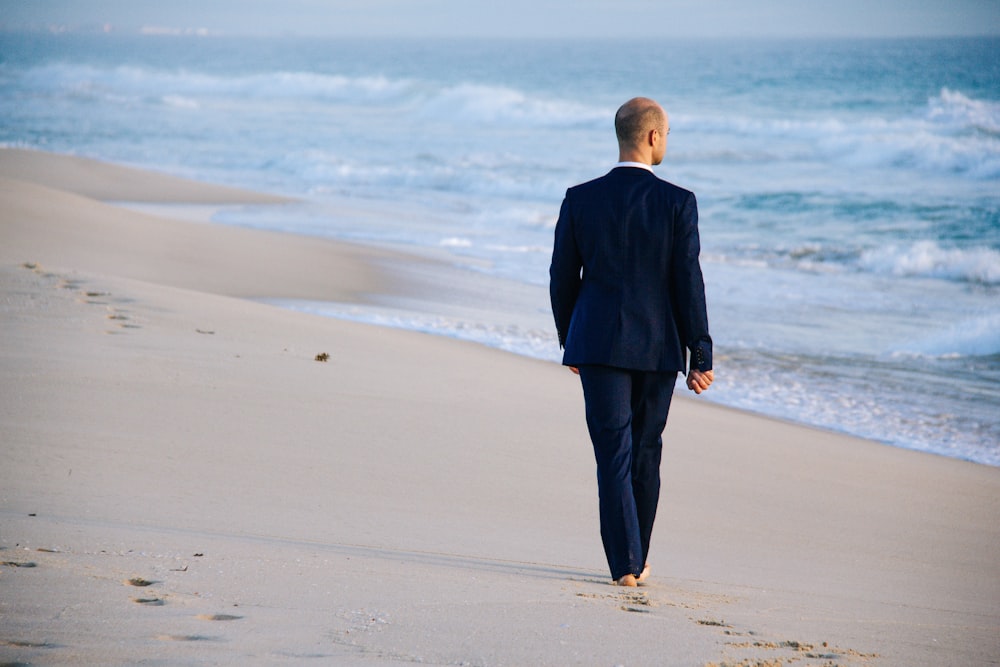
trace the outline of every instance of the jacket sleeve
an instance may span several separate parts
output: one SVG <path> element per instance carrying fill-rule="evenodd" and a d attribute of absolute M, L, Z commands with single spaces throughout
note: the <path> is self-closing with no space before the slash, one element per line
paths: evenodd
<path fill-rule="evenodd" d="M 581 277 L 582 259 L 576 242 L 569 200 L 569 191 L 562 203 L 556 227 L 550 271 L 550 300 L 560 346 L 565 347 L 570 324 L 582 281 Z"/>
<path fill-rule="evenodd" d="M 674 291 L 673 300 L 676 318 L 682 344 L 691 352 L 690 369 L 703 371 L 712 370 L 712 340 L 709 332 L 704 282 L 699 260 L 700 250 L 700 239 L 698 231 L 698 216 L 696 199 L 694 193 L 689 193 L 681 208 L 675 228 L 672 286 Z"/>

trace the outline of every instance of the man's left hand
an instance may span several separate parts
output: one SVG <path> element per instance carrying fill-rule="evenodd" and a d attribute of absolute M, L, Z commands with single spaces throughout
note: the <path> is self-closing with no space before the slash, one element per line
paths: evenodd
<path fill-rule="evenodd" d="M 710 370 L 704 371 L 692 370 L 688 372 L 687 381 L 687 387 L 698 395 L 708 389 L 714 380 L 714 371 Z"/>

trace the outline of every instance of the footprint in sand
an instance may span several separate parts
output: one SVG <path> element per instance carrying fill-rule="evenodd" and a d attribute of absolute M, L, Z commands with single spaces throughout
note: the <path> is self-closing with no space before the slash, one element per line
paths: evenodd
<path fill-rule="evenodd" d="M 650 613 L 652 608 L 659 605 L 650 599 L 647 593 L 639 591 L 631 592 L 603 594 L 585 593 L 581 592 L 576 594 L 579 597 L 594 599 L 603 599 L 612 600 L 619 603 L 619 609 L 623 611 L 642 613 Z"/>
<path fill-rule="evenodd" d="M 150 586 L 156 582 L 148 580 L 140 577 L 134 577 L 122 582 L 128 585 L 139 587 L 143 587 Z"/>
<path fill-rule="evenodd" d="M 161 598 L 152 597 L 150 598 L 132 598 L 133 602 L 146 606 L 163 606 L 166 602 Z"/>
<path fill-rule="evenodd" d="M 243 617 L 238 615 L 222 614 L 201 614 L 196 616 L 196 619 L 212 621 L 229 621 L 242 619 Z"/>
<path fill-rule="evenodd" d="M 621 605 L 620 610 L 628 612 L 639 613 L 650 613 L 651 610 L 626 604 L 625 605 Z"/>
<path fill-rule="evenodd" d="M 619 598 L 622 602 L 620 609 L 624 611 L 639 613 L 650 613 L 651 607 L 655 606 L 646 593 L 642 592 L 627 592 L 619 595 Z"/>
<path fill-rule="evenodd" d="M 111 320 L 117 323 L 120 329 L 139 329 L 143 327 L 130 321 L 131 319 L 127 313 L 110 306 L 107 307 L 108 312 L 107 319 Z M 118 331 L 111 330 L 105 333 L 113 334 L 118 333 Z"/>
<path fill-rule="evenodd" d="M 17 648 L 48 649 L 55 648 L 59 648 L 59 645 L 48 642 L 38 642 L 19 640 L 0 640 L 0 646 L 7 646 Z"/>
<path fill-rule="evenodd" d="M 155 639 L 162 641 L 180 641 L 184 642 L 191 641 L 216 641 L 216 638 L 203 635 L 165 635 L 158 635 Z"/>
<path fill-rule="evenodd" d="M 61 277 L 58 274 L 46 271 L 38 264 L 34 262 L 23 262 L 21 267 L 32 271 L 43 278 L 54 278 Z"/>
<path fill-rule="evenodd" d="M 54 277 L 55 274 L 45 272 L 39 264 L 35 262 L 22 262 L 21 267 L 25 269 L 30 270 L 44 277 Z"/>
<path fill-rule="evenodd" d="M 132 319 L 127 310 L 123 310 L 113 305 L 106 305 L 107 315 L 107 319 L 117 323 L 120 328 L 124 328 L 139 329 L 141 326 L 132 322 Z"/>
<path fill-rule="evenodd" d="M 820 646 L 798 641 L 772 641 L 758 639 L 749 641 L 726 643 L 730 651 L 737 650 L 749 653 L 737 658 L 738 662 L 724 661 L 721 665 L 759 665 L 764 666 L 773 665 L 778 666 L 798 661 L 804 658 L 811 660 L 824 660 L 825 665 L 841 665 L 845 667 L 856 663 L 855 659 L 865 666 L 869 660 L 880 657 L 875 653 L 861 653 L 852 649 L 842 649 L 829 646 L 827 642 L 822 642 Z M 727 630 L 724 634 L 739 636 L 757 636 L 755 631 L 735 632 Z M 775 655 L 773 659 L 761 658 L 761 651 L 785 652 L 785 655 Z M 719 663 L 707 663 L 704 667 L 721 667 Z M 717 625 L 716 622 L 698 622 L 704 625 Z M 720 627 L 731 627 L 726 624 Z"/>
<path fill-rule="evenodd" d="M 81 292 L 82 298 L 78 300 L 84 303 L 94 305 L 108 305 L 108 302 L 103 298 L 110 296 L 110 293 L 94 290 L 86 290 Z"/>

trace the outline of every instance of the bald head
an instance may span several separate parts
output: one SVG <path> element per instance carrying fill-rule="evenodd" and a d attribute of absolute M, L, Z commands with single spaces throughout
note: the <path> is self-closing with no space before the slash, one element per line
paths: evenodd
<path fill-rule="evenodd" d="M 618 141 L 620 146 L 634 147 L 644 142 L 650 130 L 664 130 L 666 123 L 666 114 L 660 105 L 649 98 L 638 97 L 630 100 L 621 106 L 618 110 L 615 117 L 615 128 Z"/>
<path fill-rule="evenodd" d="M 623 104 L 618 110 L 615 117 L 615 128 L 622 159 L 628 158 L 657 165 L 662 160 L 666 136 L 669 131 L 667 114 L 658 103 L 651 99 L 642 97 L 636 97 Z M 637 155 L 645 155 L 647 159 L 638 159 Z"/>

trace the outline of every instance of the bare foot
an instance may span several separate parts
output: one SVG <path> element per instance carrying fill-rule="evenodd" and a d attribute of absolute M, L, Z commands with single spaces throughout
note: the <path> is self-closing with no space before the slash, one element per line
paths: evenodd
<path fill-rule="evenodd" d="M 620 586 L 631 587 L 637 587 L 637 582 L 636 577 L 632 574 L 627 574 L 616 580 L 616 585 Z"/>
<path fill-rule="evenodd" d="M 640 575 L 636 579 L 638 583 L 642 583 L 646 581 L 650 575 L 650 567 L 647 563 L 643 569 Z"/>

